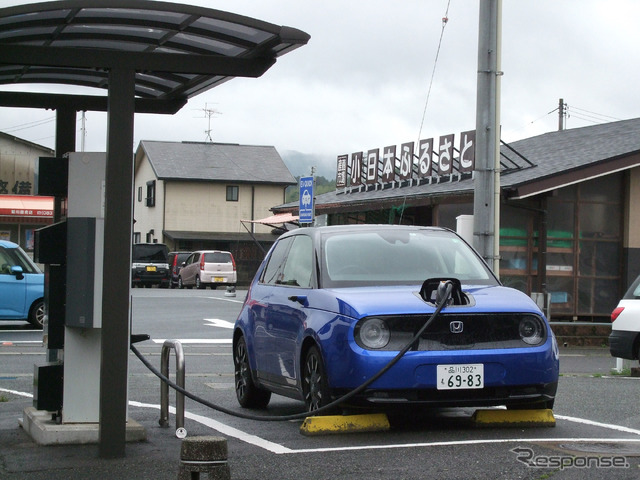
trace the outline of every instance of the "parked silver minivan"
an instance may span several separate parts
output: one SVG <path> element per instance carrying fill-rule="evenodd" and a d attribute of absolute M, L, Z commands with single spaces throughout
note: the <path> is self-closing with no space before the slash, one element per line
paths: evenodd
<path fill-rule="evenodd" d="M 237 279 L 236 265 L 232 254 L 228 251 L 210 250 L 193 251 L 182 265 L 179 273 L 178 282 L 178 288 L 191 288 L 194 286 L 199 289 L 208 287 L 215 289 L 218 285 L 235 286 Z"/>

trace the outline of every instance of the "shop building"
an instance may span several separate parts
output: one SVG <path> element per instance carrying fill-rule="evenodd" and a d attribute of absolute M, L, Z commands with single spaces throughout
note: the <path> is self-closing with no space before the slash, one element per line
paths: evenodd
<path fill-rule="evenodd" d="M 0 132 L 0 239 L 7 240 L 17 243 L 28 252 L 33 252 L 34 230 L 53 223 L 53 197 L 37 197 L 38 171 L 38 158 L 43 157 L 54 157 L 54 150 L 5 133 Z"/>
<path fill-rule="evenodd" d="M 500 187 L 500 277 L 502 282 L 530 294 L 545 293 L 550 303 L 549 314 L 555 320 L 606 321 L 626 288 L 640 272 L 640 118 L 548 133 L 501 146 Z M 397 157 L 394 148 L 385 147 L 381 156 L 376 149 L 338 157 L 338 190 L 315 197 L 315 214 L 330 224 L 365 223 L 394 223 L 441 226 L 456 229 L 459 219 L 473 214 L 474 172 L 468 168 L 474 153 L 468 147 L 473 138 L 472 132 L 462 132 L 457 149 L 452 135 L 441 137 L 439 141 L 421 141 L 414 155 L 413 144 L 403 144 Z M 275 213 L 296 212 L 298 204 L 285 204 L 272 209 Z"/>

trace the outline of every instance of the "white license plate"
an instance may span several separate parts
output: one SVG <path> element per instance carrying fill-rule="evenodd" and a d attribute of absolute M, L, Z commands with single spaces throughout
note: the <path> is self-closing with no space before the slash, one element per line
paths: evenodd
<path fill-rule="evenodd" d="M 437 390 L 479 389 L 484 387 L 484 364 L 452 364 L 450 365 L 437 365 Z"/>

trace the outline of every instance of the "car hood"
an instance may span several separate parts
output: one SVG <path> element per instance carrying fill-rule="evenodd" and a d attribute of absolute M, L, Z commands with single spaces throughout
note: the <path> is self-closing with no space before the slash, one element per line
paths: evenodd
<path fill-rule="evenodd" d="M 390 286 L 386 287 L 361 287 L 318 290 L 308 296 L 308 307 L 331 311 L 356 318 L 371 315 L 406 314 L 419 314 L 432 313 L 435 309 L 434 305 L 423 300 L 419 294 L 420 286 Z M 445 307 L 444 311 L 455 309 L 455 313 L 510 312 L 529 312 L 541 314 L 540 310 L 532 299 L 520 291 L 504 286 L 463 286 L 463 291 L 471 300 L 470 305 Z"/>

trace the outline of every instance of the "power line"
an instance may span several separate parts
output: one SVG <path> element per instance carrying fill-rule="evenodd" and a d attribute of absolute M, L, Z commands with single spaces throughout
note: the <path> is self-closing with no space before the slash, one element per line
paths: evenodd
<path fill-rule="evenodd" d="M 40 126 L 55 121 L 56 117 L 53 116 L 48 118 L 25 123 L 17 125 L 10 127 L 0 129 L 2 131 L 6 133 L 19 131 Z"/>
<path fill-rule="evenodd" d="M 569 113 L 567 118 L 572 118 L 581 120 L 592 123 L 593 124 L 608 123 L 610 120 L 603 122 L 602 119 L 593 117 L 587 115 L 573 114 Z"/>
<path fill-rule="evenodd" d="M 510 130 L 510 133 L 517 132 L 524 129 L 529 126 L 543 119 L 544 119 L 550 115 L 553 114 L 559 110 L 559 107 L 557 107 L 552 110 L 541 116 L 514 130 Z"/>
<path fill-rule="evenodd" d="M 590 121 L 599 122 L 618 121 L 622 119 L 602 114 L 577 107 L 573 106 L 567 107 L 573 112 L 573 116 L 586 120 Z"/>
<path fill-rule="evenodd" d="M 418 136 L 418 142 L 419 142 L 426 114 L 426 112 L 432 88 L 441 47 L 445 28 L 449 20 L 448 15 L 450 3 L 451 0 L 447 1 L 447 5 L 444 17 L 442 19 L 442 26 L 432 72 L 424 108 L 422 118 L 420 125 Z"/>

